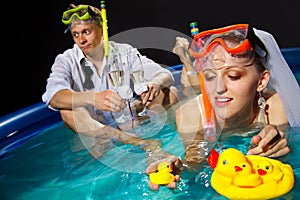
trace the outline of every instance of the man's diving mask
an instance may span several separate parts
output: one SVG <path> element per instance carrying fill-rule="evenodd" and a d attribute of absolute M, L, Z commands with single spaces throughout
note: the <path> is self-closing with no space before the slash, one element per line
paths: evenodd
<path fill-rule="evenodd" d="M 66 25 L 70 25 L 75 17 L 80 20 L 85 21 L 85 20 L 94 19 L 97 21 L 99 21 L 101 26 L 102 26 L 102 22 L 101 13 L 97 8 L 91 6 L 85 5 L 80 5 L 74 8 L 70 9 L 69 9 L 63 13 L 62 20 L 62 22 Z M 99 17 L 98 19 L 96 18 Z"/>
<path fill-rule="evenodd" d="M 255 57 L 255 52 L 259 54 L 259 55 L 264 58 L 265 52 L 257 46 L 255 41 L 256 37 L 252 27 L 247 24 L 238 24 L 216 29 L 208 30 L 195 35 L 192 43 L 190 49 L 191 55 L 195 58 L 197 63 L 200 63 L 201 70 L 208 67 L 231 66 L 243 66 L 248 65 L 252 63 Z"/>

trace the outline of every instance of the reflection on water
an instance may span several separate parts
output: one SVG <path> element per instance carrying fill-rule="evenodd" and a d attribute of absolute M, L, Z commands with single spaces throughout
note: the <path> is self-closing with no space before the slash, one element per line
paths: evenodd
<path fill-rule="evenodd" d="M 74 134 L 69 130 L 64 128 L 62 124 L 58 124 L 57 126 L 48 130 L 26 142 L 23 146 L 5 155 L 1 158 L 0 169 L 0 186 L 1 190 L 0 199 L 11 199 L 15 200 L 22 199 L 102 199 L 219 199 L 226 199 L 215 192 L 209 184 L 210 177 L 212 172 L 211 168 L 205 163 L 202 169 L 193 179 L 182 179 L 175 190 L 170 190 L 165 187 L 161 187 L 159 191 L 150 191 L 147 184 L 148 178 L 143 171 L 145 168 L 145 153 L 138 148 L 130 145 L 123 145 L 117 144 L 100 159 L 93 159 L 89 154 L 78 135 Z M 289 140 L 293 151 L 288 155 L 279 159 L 283 162 L 291 164 L 294 170 L 296 180 L 293 190 L 279 199 L 294 199 L 300 195 L 300 162 L 298 158 L 300 141 L 300 129 L 291 129 L 289 136 Z M 174 121 L 168 121 L 161 131 L 154 136 L 145 136 L 148 138 L 154 138 L 162 140 L 163 148 L 167 151 L 179 156 L 183 157 L 184 151 L 180 139 L 177 134 Z M 235 147 L 245 153 L 249 144 L 250 133 L 241 137 L 236 135 L 220 137 L 220 141 L 216 148 L 222 148 Z M 153 124 L 149 123 L 147 127 L 147 122 L 143 128 L 144 133 L 150 132 L 153 128 Z"/>

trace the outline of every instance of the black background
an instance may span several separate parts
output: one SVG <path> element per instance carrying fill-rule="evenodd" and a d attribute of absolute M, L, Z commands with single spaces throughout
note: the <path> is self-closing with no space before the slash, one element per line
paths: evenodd
<path fill-rule="evenodd" d="M 52 64 L 56 55 L 74 45 L 70 34 L 64 34 L 65 25 L 61 22 L 61 16 L 70 3 L 79 4 L 90 4 L 100 8 L 100 1 L 42 0 L 44 1 L 18 3 L 9 7 L 8 11 L 11 15 L 3 15 L 2 24 L 2 43 L 7 45 L 2 45 L 2 49 L 5 53 L 2 58 L 1 84 L 2 88 L 0 116 L 13 112 L 32 104 L 41 102 L 41 96 L 45 90 L 46 82 Z M 189 0 L 182 1 L 174 0 L 132 0 L 128 1 L 116 0 L 107 0 L 106 4 L 109 32 L 110 36 L 128 30 L 141 27 L 162 27 L 178 31 L 190 36 L 189 23 L 197 20 L 202 30 L 242 22 L 247 22 L 258 28 L 263 29 L 273 34 L 278 43 L 280 48 L 300 47 L 299 1 L 295 0 L 285 1 L 256 0 L 232 1 L 227 0 L 213 1 Z M 169 52 L 158 52 L 152 49 L 143 51 L 146 55 L 165 65 L 175 65 L 180 63 L 177 57 Z M 11 16 L 15 16 L 13 20 L 9 20 Z"/>

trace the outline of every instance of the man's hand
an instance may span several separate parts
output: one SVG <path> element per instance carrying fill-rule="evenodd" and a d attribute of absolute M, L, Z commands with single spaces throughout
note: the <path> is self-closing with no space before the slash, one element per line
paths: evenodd
<path fill-rule="evenodd" d="M 101 92 L 96 92 L 95 95 L 94 103 L 96 108 L 100 110 L 107 111 L 115 112 L 119 111 L 126 106 L 125 100 L 121 98 L 121 96 L 112 90 L 105 90 Z"/>

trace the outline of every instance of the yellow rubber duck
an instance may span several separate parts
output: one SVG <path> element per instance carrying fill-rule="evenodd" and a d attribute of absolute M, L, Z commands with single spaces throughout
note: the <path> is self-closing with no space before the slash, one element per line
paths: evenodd
<path fill-rule="evenodd" d="M 282 180 L 282 179 L 284 175 L 279 166 L 277 165 L 281 163 L 275 163 L 276 160 L 275 160 L 272 162 L 269 161 L 264 159 L 265 160 L 258 161 L 257 165 L 253 160 L 254 166 L 255 170 L 256 169 L 257 174 L 258 174 L 263 178 L 264 182 L 269 182 L 267 181 L 274 180 L 278 181 Z"/>
<path fill-rule="evenodd" d="M 158 166 L 158 170 L 149 174 L 150 181 L 155 184 L 165 185 L 170 183 L 174 181 L 175 180 L 175 176 L 171 173 L 173 170 L 173 165 L 168 163 L 169 162 L 161 162 Z"/>
<path fill-rule="evenodd" d="M 208 162 L 214 170 L 211 179 L 211 185 L 218 193 L 230 199 L 269 199 L 281 196 L 289 192 L 294 187 L 294 175 L 292 167 L 277 160 L 257 155 L 245 155 L 239 150 L 232 148 L 228 148 L 220 154 L 213 149 L 208 157 Z"/>
<path fill-rule="evenodd" d="M 233 180 L 233 184 L 239 187 L 255 187 L 261 184 L 262 184 L 263 180 L 257 173 L 253 173 L 253 169 L 251 164 L 248 162 L 243 162 L 241 163 L 240 163 L 235 166 L 236 174 L 232 179 Z"/>

